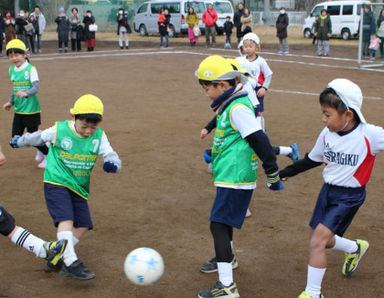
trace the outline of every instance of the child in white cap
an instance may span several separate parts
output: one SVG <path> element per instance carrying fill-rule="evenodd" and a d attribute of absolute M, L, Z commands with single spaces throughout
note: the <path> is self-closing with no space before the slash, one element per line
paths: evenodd
<path fill-rule="evenodd" d="M 323 116 L 322 117 L 325 126 L 311 152 L 302 159 L 280 171 L 280 177 L 289 177 L 323 164 L 325 165 L 323 172 L 324 184 L 320 192 L 310 223 L 310 250 L 306 290 L 300 294 L 299 298 L 312 298 L 324 297 L 321 293 L 321 285 L 326 269 L 327 260 L 326 248 L 345 252 L 345 259 L 342 268 L 342 275 L 349 276 L 356 270 L 362 256 L 367 252 L 369 245 L 367 241 L 358 239 L 352 240 L 342 237 L 365 199 L 366 195 L 365 185 L 368 183 L 373 166 L 376 154 L 384 149 L 384 132 L 382 128 L 367 123 L 360 110 L 363 98 L 360 88 L 352 82 L 346 79 L 335 79 L 329 83 L 327 87 L 320 95 L 319 100 Z"/>

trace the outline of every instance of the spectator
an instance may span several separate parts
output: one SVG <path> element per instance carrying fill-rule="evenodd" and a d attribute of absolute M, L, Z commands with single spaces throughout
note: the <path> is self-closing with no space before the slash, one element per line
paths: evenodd
<path fill-rule="evenodd" d="M 280 7 L 280 13 L 276 21 L 276 24 L 277 36 L 279 39 L 279 48 L 278 53 L 281 54 L 288 54 L 289 50 L 288 41 L 287 36 L 288 38 L 287 29 L 289 23 L 289 19 L 288 16 L 284 7 Z"/>
<path fill-rule="evenodd" d="M 37 50 L 40 54 L 41 53 L 42 37 L 42 35 L 45 29 L 46 25 L 46 20 L 43 14 L 41 13 L 40 8 L 37 4 L 34 8 L 34 12 L 31 13 L 31 17 L 32 15 L 36 21 L 36 26 L 34 26 L 35 31 L 34 29 L 33 38 L 35 44 L 36 41 L 37 46 Z M 37 38 L 37 42 L 36 40 Z"/>
<path fill-rule="evenodd" d="M 244 8 L 244 10 L 243 14 L 240 19 L 240 21 L 242 25 L 241 30 L 242 30 L 242 34 L 243 36 L 248 33 L 251 32 L 252 32 L 253 21 L 252 20 L 252 14 L 251 14 L 249 9 L 248 8 Z"/>
<path fill-rule="evenodd" d="M 27 15 L 26 15 L 24 10 L 20 10 L 18 15 L 17 16 L 15 21 L 16 27 L 16 34 L 17 38 L 24 42 L 24 43 L 27 47 L 27 49 L 29 48 L 28 46 L 29 42 L 27 38 L 27 34 L 25 28 L 25 27 L 27 24 Z"/>
<path fill-rule="evenodd" d="M 242 25 L 240 20 L 242 15 L 243 15 L 244 11 L 244 5 L 241 3 L 239 3 L 238 8 L 239 9 L 235 12 L 233 22 L 234 20 L 234 25 L 236 28 L 236 32 L 237 40 L 238 44 L 239 44 L 243 35 L 242 36 L 242 31 L 241 29 Z"/>
<path fill-rule="evenodd" d="M 35 31 L 35 27 L 37 27 L 38 26 L 37 21 L 34 17 L 35 16 L 30 15 L 27 19 L 28 24 L 27 25 L 28 31 L 26 28 L 27 37 L 29 42 L 30 48 L 33 54 L 35 54 L 35 44 L 34 40 L 33 35 Z"/>
<path fill-rule="evenodd" d="M 329 56 L 329 39 L 331 35 L 332 29 L 331 19 L 330 18 L 325 9 L 323 9 L 316 23 L 315 33 L 318 41 L 318 56 Z"/>
<path fill-rule="evenodd" d="M 375 19 L 373 14 L 369 5 L 364 6 L 363 22 L 363 26 L 362 43 L 363 58 L 369 58 L 369 48 L 371 37 L 376 32 L 376 28 Z"/>
<path fill-rule="evenodd" d="M 382 9 L 378 18 L 377 23 L 377 28 L 378 28 L 377 32 L 377 36 L 381 39 L 380 48 L 380 52 L 381 58 L 384 58 L 384 9 Z"/>
<path fill-rule="evenodd" d="M 160 14 L 158 18 L 158 28 L 160 35 L 160 48 L 163 47 L 163 40 L 165 36 L 166 42 L 166 46 L 164 47 L 168 47 L 169 45 L 169 34 L 168 36 L 170 20 L 171 16 L 169 14 L 167 9 L 163 9 Z"/>
<path fill-rule="evenodd" d="M 87 51 L 94 51 L 95 45 L 95 31 L 91 31 L 90 32 L 89 27 L 91 24 L 95 24 L 95 19 L 93 15 L 92 17 L 92 12 L 89 10 L 87 10 L 84 17 L 83 21 L 85 28 L 85 46 L 87 49 Z"/>
<path fill-rule="evenodd" d="M 199 37 L 195 35 L 194 28 L 196 26 L 198 26 L 199 22 L 199 17 L 196 12 L 195 12 L 193 7 L 189 7 L 188 12 L 186 19 L 186 23 L 188 24 L 188 37 L 190 41 L 190 45 L 193 46 L 195 45 L 198 40 Z"/>
<path fill-rule="evenodd" d="M 233 24 L 230 16 L 227 16 L 224 25 L 224 34 L 226 38 L 225 39 L 225 48 L 231 48 L 231 37 L 233 28 Z"/>
<path fill-rule="evenodd" d="M 10 11 L 6 12 L 5 23 L 5 44 L 6 44 L 11 40 L 16 38 L 16 32 L 15 23 L 15 19 L 12 17 Z"/>
<path fill-rule="evenodd" d="M 5 21 L 3 17 L 1 11 L 0 13 L 0 57 L 2 57 L 3 41 L 5 37 Z"/>
<path fill-rule="evenodd" d="M 70 37 L 71 35 L 71 47 L 72 51 L 81 51 L 81 40 L 82 34 L 81 19 L 79 15 L 78 14 L 78 9 L 76 8 L 72 8 L 72 13 L 70 17 L 69 16 L 69 21 L 71 28 Z"/>
<path fill-rule="evenodd" d="M 212 37 L 212 45 L 216 45 L 216 30 L 215 25 L 218 18 L 218 16 L 215 10 L 214 9 L 212 4 L 208 4 L 207 8 L 204 12 L 202 16 L 202 20 L 205 25 L 205 28 L 206 44 L 208 48 L 210 45 L 210 34 Z"/>
<path fill-rule="evenodd" d="M 55 22 L 57 23 L 58 43 L 58 47 L 59 53 L 63 53 L 63 43 L 64 45 L 64 52 L 67 53 L 68 51 L 68 42 L 70 26 L 69 20 L 67 16 L 65 14 L 65 10 L 62 6 L 59 10 L 59 15 L 56 17 Z"/>
<path fill-rule="evenodd" d="M 125 42 L 125 46 L 127 50 L 129 47 L 129 41 L 128 34 L 131 30 L 129 26 L 127 14 L 125 13 L 123 8 L 120 8 L 117 14 L 116 20 L 118 24 L 117 31 L 118 36 L 119 34 L 119 43 L 120 49 L 123 49 L 123 39 Z"/>

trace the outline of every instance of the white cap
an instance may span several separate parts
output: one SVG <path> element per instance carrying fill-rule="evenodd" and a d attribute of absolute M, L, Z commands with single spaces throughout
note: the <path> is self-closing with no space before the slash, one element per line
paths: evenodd
<path fill-rule="evenodd" d="M 250 32 L 250 33 L 245 34 L 242 40 L 244 41 L 246 40 L 250 40 L 256 43 L 256 45 L 260 45 L 260 40 L 258 36 L 254 33 Z"/>
<path fill-rule="evenodd" d="M 366 121 L 360 110 L 362 105 L 363 97 L 360 87 L 351 81 L 347 79 L 335 79 L 328 84 L 327 88 L 330 88 L 334 90 L 341 100 L 346 106 L 349 109 L 353 109 L 356 113 L 362 123 L 366 123 Z"/>

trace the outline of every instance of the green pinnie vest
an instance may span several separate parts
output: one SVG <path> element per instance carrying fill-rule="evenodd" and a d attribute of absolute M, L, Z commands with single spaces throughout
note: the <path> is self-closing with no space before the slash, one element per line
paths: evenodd
<path fill-rule="evenodd" d="M 33 67 L 30 63 L 28 66 L 22 70 L 16 71 L 14 64 L 9 68 L 9 72 L 10 78 L 13 84 L 14 106 L 14 112 L 17 114 L 36 114 L 41 112 L 40 106 L 38 98 L 36 94 L 29 97 L 25 97 L 19 98 L 15 95 L 19 91 L 27 92 L 26 91 L 32 88 L 32 84 L 30 80 L 30 74 Z"/>
<path fill-rule="evenodd" d="M 216 128 L 212 150 L 212 164 L 214 180 L 215 185 L 219 184 L 231 186 L 250 185 L 255 183 L 257 178 L 258 158 L 256 154 L 246 141 L 246 140 L 242 138 L 240 132 L 232 126 L 231 117 L 232 109 L 239 105 L 243 105 L 255 112 L 253 106 L 247 95 L 234 100 L 220 115 L 218 114 L 216 118 Z"/>
<path fill-rule="evenodd" d="M 47 161 L 47 165 L 44 174 L 44 182 L 66 187 L 85 199 L 89 197 L 90 174 L 96 162 L 98 156 L 103 130 L 98 127 L 93 135 L 85 138 L 77 135 L 72 129 L 70 120 L 60 122 L 56 122 L 56 133 L 54 142 L 50 145 Z"/>

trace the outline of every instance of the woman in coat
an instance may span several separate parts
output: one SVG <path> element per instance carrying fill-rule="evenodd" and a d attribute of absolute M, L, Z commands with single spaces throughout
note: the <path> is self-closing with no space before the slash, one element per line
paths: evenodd
<path fill-rule="evenodd" d="M 318 19 L 315 26 L 315 32 L 318 42 L 318 56 L 329 56 L 329 39 L 331 35 L 332 31 L 332 27 L 331 20 L 326 10 L 324 8 L 321 12 L 321 14 Z"/>
<path fill-rule="evenodd" d="M 248 8 L 244 8 L 244 12 L 240 19 L 242 26 L 241 28 L 243 36 L 248 33 L 251 32 L 252 32 L 253 21 L 252 20 L 252 14 L 251 14 L 249 9 Z"/>
<path fill-rule="evenodd" d="M 375 34 L 376 30 L 376 25 L 374 16 L 370 6 L 369 7 L 368 5 L 364 7 L 363 22 L 362 47 L 363 53 L 362 53 L 364 58 L 369 58 L 369 46 L 372 34 Z"/>
<path fill-rule="evenodd" d="M 5 44 L 6 44 L 11 40 L 16 38 L 15 19 L 12 17 L 10 11 L 6 12 L 5 21 Z"/>
<path fill-rule="evenodd" d="M 81 39 L 82 27 L 80 26 L 81 22 L 81 18 L 78 14 L 78 9 L 74 7 L 73 9 L 72 7 L 72 13 L 69 18 L 69 22 L 71 27 L 70 38 L 71 36 L 71 47 L 72 51 L 81 51 Z"/>
<path fill-rule="evenodd" d="M 95 31 L 90 31 L 89 29 L 90 25 L 95 24 L 95 19 L 93 15 L 92 17 L 92 12 L 89 10 L 86 11 L 83 21 L 85 28 L 85 46 L 87 49 L 87 51 L 93 51 L 95 47 Z"/>
<path fill-rule="evenodd" d="M 280 13 L 276 21 L 276 24 L 277 36 L 279 40 L 279 48 L 278 53 L 281 54 L 288 54 L 289 50 L 288 39 L 287 28 L 289 24 L 289 20 L 288 16 L 284 7 L 280 8 Z"/>
<path fill-rule="evenodd" d="M 61 54 L 63 50 L 62 46 L 63 44 L 64 42 L 64 50 L 66 54 L 68 51 L 68 45 L 69 33 L 70 27 L 69 20 L 65 14 L 65 12 L 64 8 L 60 8 L 59 13 L 60 14 L 56 17 L 55 22 L 57 23 L 58 43 L 58 49 Z"/>
<path fill-rule="evenodd" d="M 195 12 L 193 7 L 189 7 L 188 12 L 186 19 L 186 23 L 188 24 L 188 37 L 190 41 L 190 45 L 193 46 L 195 45 L 199 38 L 200 37 L 196 36 L 195 35 L 193 28 L 199 24 L 199 17 L 196 12 Z"/>

